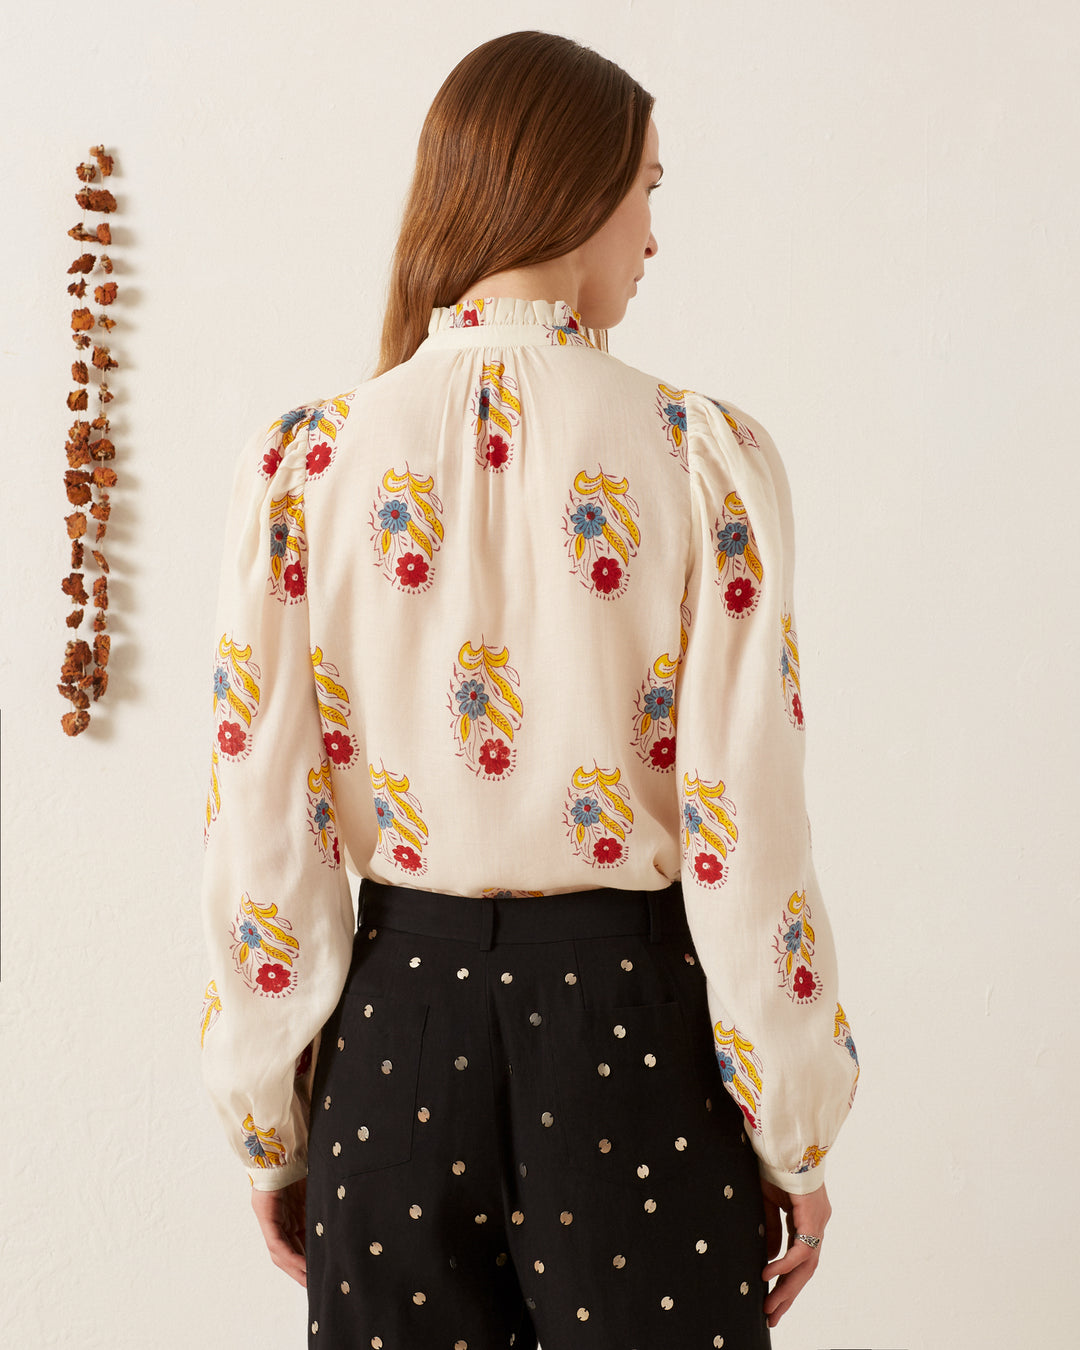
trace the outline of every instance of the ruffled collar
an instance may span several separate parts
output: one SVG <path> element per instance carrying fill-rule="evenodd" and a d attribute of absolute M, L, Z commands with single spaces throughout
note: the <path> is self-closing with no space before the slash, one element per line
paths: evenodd
<path fill-rule="evenodd" d="M 530 300 L 500 296 L 476 298 L 432 310 L 428 331 L 428 342 L 437 345 L 496 345 L 504 341 L 564 346 L 594 346 L 586 336 L 581 316 L 566 301 Z M 497 336 L 490 329 L 500 329 Z"/>

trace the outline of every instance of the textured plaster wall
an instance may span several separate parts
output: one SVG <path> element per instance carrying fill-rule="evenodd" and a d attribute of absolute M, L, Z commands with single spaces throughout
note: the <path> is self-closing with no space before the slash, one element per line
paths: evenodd
<path fill-rule="evenodd" d="M 106 6 L 39 0 L 0 13 L 4 271 L 0 367 L 4 470 L 2 701 L 3 839 L 0 1148 L 0 1301 L 5 1346 L 37 1347 L 300 1347 L 306 1322 L 302 1295 L 265 1256 L 240 1175 L 200 1088 L 196 1023 L 205 976 L 197 898 L 208 765 L 209 647 L 225 495 L 241 441 L 288 407 L 352 387 L 374 364 L 383 283 L 422 115 L 455 60 L 489 36 L 527 26 L 566 32 L 618 59 L 654 93 L 666 181 L 653 202 L 659 253 L 611 346 L 629 363 L 742 405 L 769 426 L 789 464 L 800 544 L 797 575 L 814 841 L 864 1073 L 854 1111 L 829 1162 L 833 1215 L 818 1275 L 774 1337 L 779 1349 L 1067 1345 L 1079 1307 L 1061 1262 L 1075 1241 L 1068 1189 L 1078 1102 L 1072 960 L 1076 882 L 1078 277 L 1078 15 L 1072 3 L 822 0 L 456 4 L 202 1 Z M 98 140 L 117 154 L 117 472 L 111 530 L 113 681 L 87 735 L 67 741 L 55 681 L 65 638 L 63 444 L 71 347 L 66 290 L 76 164 Z"/>

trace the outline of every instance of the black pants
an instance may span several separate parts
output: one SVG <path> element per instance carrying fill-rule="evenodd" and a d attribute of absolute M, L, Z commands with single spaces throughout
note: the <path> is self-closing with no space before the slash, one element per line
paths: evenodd
<path fill-rule="evenodd" d="M 340 1003 L 323 1030 L 312 1104 L 307 1213 L 309 1347 L 357 1350 L 535 1350 L 538 1337 L 543 1350 L 758 1350 L 771 1344 L 763 1313 L 765 1246 L 758 1169 L 736 1106 L 724 1090 L 712 1043 L 704 977 L 688 932 L 679 884 L 655 893 L 602 889 L 557 896 L 473 899 L 365 881 L 351 970 Z"/>

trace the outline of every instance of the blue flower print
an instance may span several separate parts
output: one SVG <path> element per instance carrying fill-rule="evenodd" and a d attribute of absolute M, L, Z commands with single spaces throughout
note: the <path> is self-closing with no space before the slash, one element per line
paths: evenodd
<path fill-rule="evenodd" d="M 394 818 L 392 811 L 385 799 L 377 797 L 374 801 L 375 814 L 380 828 L 386 830 L 392 826 Z"/>
<path fill-rule="evenodd" d="M 797 954 L 801 948 L 802 942 L 802 920 L 797 920 L 789 926 L 784 935 L 783 941 L 788 951 L 793 954 Z"/>
<path fill-rule="evenodd" d="M 686 432 L 687 422 L 685 405 L 681 403 L 675 403 L 669 402 L 665 408 L 665 415 L 670 425 Z"/>
<path fill-rule="evenodd" d="M 780 666 L 782 677 L 786 679 L 789 673 L 789 664 L 786 650 L 782 650 L 781 666 Z"/>
<path fill-rule="evenodd" d="M 392 533 L 396 533 L 406 528 L 411 518 L 406 503 L 399 499 L 394 499 L 382 506 L 379 512 L 380 521 L 383 527 Z"/>
<path fill-rule="evenodd" d="M 735 1067 L 733 1061 L 725 1052 L 717 1051 L 717 1059 L 723 1082 L 728 1083 L 733 1081 L 735 1076 Z"/>
<path fill-rule="evenodd" d="M 729 557 L 734 557 L 742 554 L 746 548 L 747 540 L 747 531 L 745 526 L 739 521 L 728 523 L 718 534 L 718 540 L 719 552 L 724 553 Z"/>
<path fill-rule="evenodd" d="M 254 1132 L 244 1137 L 244 1143 L 252 1159 L 256 1159 L 261 1157 L 265 1157 L 265 1151 L 258 1138 Z"/>
<path fill-rule="evenodd" d="M 845 1037 L 844 1046 L 848 1051 L 857 1066 L 859 1062 L 853 1039 L 850 1035 Z"/>
<path fill-rule="evenodd" d="M 489 698 L 482 682 L 475 680 L 469 680 L 461 685 L 456 694 L 459 706 L 459 714 L 474 717 L 483 716 Z"/>
<path fill-rule="evenodd" d="M 305 420 L 309 415 L 311 410 L 306 408 L 299 408 L 287 412 L 281 419 L 281 429 L 282 439 L 286 438 L 291 430 Z"/>
<path fill-rule="evenodd" d="M 596 823 L 599 819 L 599 807 L 597 799 L 589 797 L 583 797 L 576 802 L 572 809 L 572 818 L 578 824 L 590 826 Z"/>
<path fill-rule="evenodd" d="M 655 720 L 663 720 L 668 718 L 673 699 L 671 691 L 665 686 L 652 686 L 645 697 L 645 705 L 649 716 Z"/>
<path fill-rule="evenodd" d="M 684 807 L 684 818 L 687 829 L 692 833 L 698 833 L 702 822 L 702 818 L 692 804 L 687 803 Z"/>
<path fill-rule="evenodd" d="M 271 556 L 281 557 L 285 555 L 288 538 L 288 527 L 283 522 L 271 527 L 270 536 Z"/>
<path fill-rule="evenodd" d="M 481 390 L 479 396 L 479 414 L 480 419 L 486 421 L 489 419 L 490 390 L 486 385 Z"/>
<path fill-rule="evenodd" d="M 248 946 L 254 948 L 261 947 L 261 936 L 257 927 L 251 920 L 244 920 L 240 926 L 240 937 L 242 942 Z"/>
<path fill-rule="evenodd" d="M 214 696 L 216 702 L 218 700 L 225 701 L 230 685 L 227 670 L 220 666 L 216 668 L 214 675 Z"/>
<path fill-rule="evenodd" d="M 573 514 L 571 518 L 576 533 L 587 539 L 594 538 L 601 533 L 606 522 L 606 518 L 598 505 L 591 503 L 582 503 Z"/>
<path fill-rule="evenodd" d="M 321 799 L 315 809 L 315 823 L 319 830 L 325 829 L 329 823 L 330 817 L 330 808 L 329 804 L 325 799 Z"/>

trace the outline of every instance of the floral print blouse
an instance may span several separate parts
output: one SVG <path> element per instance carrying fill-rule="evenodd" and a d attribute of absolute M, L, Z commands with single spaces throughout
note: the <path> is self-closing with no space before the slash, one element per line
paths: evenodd
<path fill-rule="evenodd" d="M 725 1087 L 742 1111 L 764 1176 L 789 1192 L 813 1191 L 854 1094 L 859 1062 L 838 991 L 833 941 L 813 865 L 803 782 L 804 720 L 793 596 L 793 525 L 787 477 L 768 432 L 735 406 L 648 375 L 593 347 L 568 303 L 496 297 L 434 309 L 427 336 L 411 360 L 349 391 L 289 410 L 251 437 L 235 471 L 214 636 L 212 749 L 205 814 L 203 909 L 211 963 L 201 1022 L 205 1080 L 234 1148 L 257 1188 L 275 1189 L 305 1175 L 309 1092 L 321 1028 L 338 1001 L 350 963 L 355 920 L 346 863 L 358 876 L 465 896 L 554 894 L 595 887 L 653 890 L 680 878 L 694 945 L 706 976 L 714 1046 Z"/>

